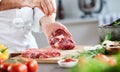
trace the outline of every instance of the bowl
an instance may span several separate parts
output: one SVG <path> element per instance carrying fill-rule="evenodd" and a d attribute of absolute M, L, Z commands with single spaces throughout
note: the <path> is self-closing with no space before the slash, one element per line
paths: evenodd
<path fill-rule="evenodd" d="M 65 62 L 64 63 L 65 59 L 60 59 L 62 60 L 58 60 L 58 65 L 61 67 L 68 68 L 75 67 L 73 66 L 77 65 L 78 61 L 78 59 L 71 59 L 74 60 L 69 62 Z"/>
<path fill-rule="evenodd" d="M 114 40 L 120 41 L 120 26 L 116 27 L 112 26 L 107 26 L 103 27 L 98 27 L 98 31 L 99 37 L 101 41 L 104 41 L 106 35 L 111 33 L 111 37 L 112 35 L 111 40 L 116 41 Z"/>

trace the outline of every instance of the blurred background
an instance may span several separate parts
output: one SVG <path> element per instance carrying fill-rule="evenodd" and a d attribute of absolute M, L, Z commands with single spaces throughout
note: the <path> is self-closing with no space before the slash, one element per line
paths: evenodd
<path fill-rule="evenodd" d="M 100 41 L 98 31 L 98 26 L 105 24 L 108 24 L 119 18 L 120 18 L 120 8 L 119 10 L 120 4 L 119 5 L 120 1 L 120 0 L 56 0 L 57 10 L 56 17 L 56 21 L 60 22 L 66 26 L 68 28 L 72 35 L 77 45 L 95 45 L 99 43 Z M 33 33 L 36 38 L 38 45 L 40 48 L 43 47 L 48 46 L 47 40 L 46 39 L 43 33 Z"/>
<path fill-rule="evenodd" d="M 61 3 L 59 1 L 63 2 L 62 3 L 63 10 L 64 16 L 64 18 L 70 18 L 68 19 L 75 18 L 80 18 L 80 16 L 82 16 L 84 14 L 85 10 L 89 12 L 90 11 L 95 15 L 96 15 L 97 18 L 98 15 L 112 13 L 119 13 L 120 11 L 119 6 L 120 0 L 114 0 L 116 1 L 112 0 L 56 0 L 57 6 L 60 6 L 57 4 Z M 101 11 L 98 12 L 97 15 L 96 14 L 95 11 L 98 11 L 101 7 Z M 84 13 L 83 11 L 84 9 Z"/>

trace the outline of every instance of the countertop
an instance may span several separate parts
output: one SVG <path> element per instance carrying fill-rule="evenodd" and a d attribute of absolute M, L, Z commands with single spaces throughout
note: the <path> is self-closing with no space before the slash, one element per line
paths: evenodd
<path fill-rule="evenodd" d="M 59 22 L 65 25 L 68 24 L 78 24 L 87 23 L 94 22 L 98 22 L 98 19 L 96 18 L 88 18 L 84 19 L 69 19 L 57 20 Z"/>
<path fill-rule="evenodd" d="M 60 65 L 56 64 L 39 64 L 39 68 L 37 72 L 69 72 L 71 71 L 67 68 L 62 68 L 58 66 Z"/>

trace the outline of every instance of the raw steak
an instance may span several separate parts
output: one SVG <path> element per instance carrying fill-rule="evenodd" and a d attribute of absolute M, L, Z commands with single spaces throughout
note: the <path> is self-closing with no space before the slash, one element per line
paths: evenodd
<path fill-rule="evenodd" d="M 47 38 L 50 45 L 54 48 L 60 49 L 63 50 L 69 50 L 74 48 L 75 47 L 75 43 L 72 38 L 72 35 L 71 34 L 65 26 L 60 23 L 52 21 L 51 22 L 48 20 L 53 20 L 49 18 L 46 20 L 46 23 L 42 24 L 43 30 Z"/>
<path fill-rule="evenodd" d="M 40 58 L 46 58 L 57 57 L 61 55 L 60 51 L 56 49 L 51 48 L 43 49 L 29 48 L 31 49 L 28 49 L 24 51 L 21 53 L 22 57 L 31 58 L 35 58 L 33 59 Z"/>
<path fill-rule="evenodd" d="M 64 30 L 60 29 L 58 29 L 50 35 L 49 40 L 50 45 L 54 48 L 65 50 L 69 50 L 74 48 L 75 46 L 74 41 L 73 41 L 71 36 L 69 35 L 67 35 L 67 34 Z"/>

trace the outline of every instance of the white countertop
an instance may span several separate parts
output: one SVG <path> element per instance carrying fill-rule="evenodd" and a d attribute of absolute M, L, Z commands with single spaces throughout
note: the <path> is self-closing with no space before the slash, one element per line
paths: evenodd
<path fill-rule="evenodd" d="M 98 19 L 94 18 L 89 18 L 85 19 L 69 19 L 57 20 L 57 21 L 62 23 L 65 24 L 72 24 L 85 23 L 94 22 L 98 22 Z"/>

